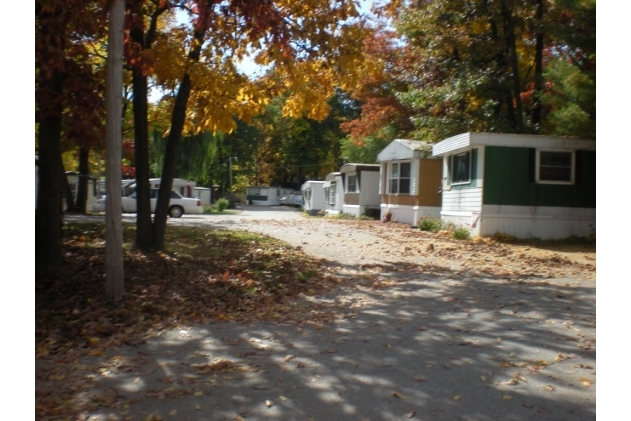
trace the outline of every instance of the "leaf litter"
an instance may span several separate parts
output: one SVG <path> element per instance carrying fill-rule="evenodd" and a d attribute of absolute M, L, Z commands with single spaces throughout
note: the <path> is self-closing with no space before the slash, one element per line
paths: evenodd
<path fill-rule="evenodd" d="M 196 323 L 212 323 L 224 321 L 268 321 L 286 323 L 324 325 L 338 317 L 330 308 L 308 299 L 333 289 L 341 283 L 319 259 L 309 257 L 301 247 L 293 247 L 267 236 L 168 226 L 166 242 L 169 246 L 166 252 L 144 253 L 127 247 L 124 253 L 126 291 L 123 303 L 107 303 L 103 298 L 104 268 L 104 227 L 97 224 L 77 224 L 64 227 L 62 251 L 64 258 L 62 270 L 55 276 L 36 278 L 36 358 L 58 364 L 48 377 L 66 390 L 81 388 L 82 377 L 72 373 L 71 364 L 82 354 L 106 357 L 108 350 L 122 344 L 137 345 L 164 330 Z M 549 253 L 531 253 L 528 248 L 490 240 L 462 242 L 434 234 L 409 229 L 406 225 L 364 221 L 326 221 L 351 230 L 366 229 L 383 240 L 362 246 L 362 252 L 382 255 L 389 242 L 406 241 L 406 247 L 388 250 L 405 258 L 430 257 L 437 264 L 391 263 L 363 264 L 359 270 L 357 288 L 364 284 L 381 288 L 395 287 L 397 283 L 377 275 L 384 272 L 431 272 L 445 262 L 460 262 L 468 276 L 489 275 L 506 278 L 505 282 L 524 286 L 550 286 L 547 281 L 526 279 L 581 275 L 595 278 L 595 264 L 578 262 Z M 49 390 L 36 390 L 36 416 L 54 417 L 78 406 Z M 134 227 L 125 225 L 125 244 L 133 243 Z M 547 363 L 527 368 L 533 374 Z M 282 221 L 265 221 L 266 225 L 284 225 Z M 216 370 L 208 366 L 200 366 L 199 371 Z M 581 382 L 587 388 L 592 383 L 582 377 Z M 526 381 L 519 375 L 510 380 Z M 557 361 L 568 358 L 561 353 Z M 337 305 L 343 309 L 349 303 Z"/>

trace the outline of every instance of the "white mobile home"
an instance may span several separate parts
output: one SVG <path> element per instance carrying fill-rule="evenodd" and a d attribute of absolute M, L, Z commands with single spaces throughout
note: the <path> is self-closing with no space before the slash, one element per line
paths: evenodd
<path fill-rule="evenodd" d="M 253 205 L 272 206 L 279 205 L 281 204 L 280 199 L 292 192 L 291 188 L 267 186 L 251 186 L 247 188 L 246 197 L 247 204 Z"/>
<path fill-rule="evenodd" d="M 325 195 L 326 204 L 325 213 L 328 215 L 337 215 L 341 213 L 343 208 L 344 194 L 344 187 L 341 172 L 332 172 L 327 175 L 323 186 Z"/>
<path fill-rule="evenodd" d="M 359 217 L 364 214 L 370 209 L 377 213 L 381 203 L 379 192 L 379 176 L 380 166 L 375 164 L 365 164 L 349 163 L 341 167 L 340 172 L 343 178 L 344 190 L 344 197 L 342 209 L 344 213 Z"/>
<path fill-rule="evenodd" d="M 302 186 L 301 190 L 304 201 L 303 207 L 306 213 L 313 216 L 317 214 L 326 207 L 326 203 L 324 191 L 324 181 L 307 181 Z"/>
<path fill-rule="evenodd" d="M 212 202 L 212 192 L 210 188 L 200 187 L 194 187 L 194 196 L 200 198 L 200 199 L 203 205 L 210 205 Z"/>

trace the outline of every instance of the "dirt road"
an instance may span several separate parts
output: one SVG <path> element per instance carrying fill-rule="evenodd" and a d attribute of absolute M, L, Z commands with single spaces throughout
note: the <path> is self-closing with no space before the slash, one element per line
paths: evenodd
<path fill-rule="evenodd" d="M 459 242 L 437 234 L 422 233 L 404 225 L 364 221 L 339 221 L 305 217 L 298 213 L 283 209 L 281 218 L 274 211 L 246 209 L 241 215 L 220 216 L 208 215 L 169 220 L 170 224 L 192 224 L 223 229 L 247 229 L 280 238 L 323 260 L 327 270 L 344 281 L 329 295 L 301 297 L 337 314 L 336 322 L 324 326 L 307 320 L 297 323 L 218 323 L 180 327 L 137 347 L 123 347 L 107 357 L 84 357 L 79 364 L 94 367 L 94 390 L 82 399 L 106 403 L 81 416 L 93 420 L 429 420 L 594 420 L 596 412 L 596 350 L 595 251 L 578 247 L 554 250 L 528 246 L 513 246 L 485 241 Z"/>

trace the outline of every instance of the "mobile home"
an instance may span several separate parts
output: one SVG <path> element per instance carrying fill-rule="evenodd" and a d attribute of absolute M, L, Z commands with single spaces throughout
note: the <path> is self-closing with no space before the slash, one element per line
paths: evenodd
<path fill-rule="evenodd" d="M 304 202 L 303 207 L 306 213 L 313 216 L 325 209 L 326 205 L 324 190 L 324 181 L 307 181 L 302 186 L 301 190 Z"/>
<path fill-rule="evenodd" d="M 247 203 L 253 205 L 272 206 L 281 204 L 280 199 L 292 192 L 291 188 L 267 186 L 251 186 L 247 188 L 246 197 Z"/>
<path fill-rule="evenodd" d="M 443 159 L 443 179 L 441 219 L 459 225 L 468 227 L 472 235 L 483 237 L 501 233 L 521 238 L 559 239 L 573 236 L 584 237 L 596 232 L 596 142 L 591 140 L 529 135 L 485 133 L 465 133 L 449 138 L 433 145 L 433 155 Z"/>
<path fill-rule="evenodd" d="M 327 175 L 323 185 L 326 204 L 325 213 L 328 215 L 337 215 L 341 213 L 343 208 L 344 194 L 344 186 L 341 172 L 332 172 Z"/>
<path fill-rule="evenodd" d="M 426 217 L 439 218 L 441 207 L 442 160 L 432 156 L 432 145 L 418 140 L 395 139 L 379 153 L 377 160 L 380 164 L 380 180 L 381 214 L 382 218 L 387 214 L 391 215 L 392 220 L 416 226 L 420 218 Z"/>
<path fill-rule="evenodd" d="M 380 166 L 375 164 L 364 164 L 351 163 L 343 165 L 340 169 L 344 186 L 344 197 L 342 209 L 345 214 L 349 214 L 358 217 L 370 210 L 378 211 L 380 206 L 379 185 L 379 174 Z"/>

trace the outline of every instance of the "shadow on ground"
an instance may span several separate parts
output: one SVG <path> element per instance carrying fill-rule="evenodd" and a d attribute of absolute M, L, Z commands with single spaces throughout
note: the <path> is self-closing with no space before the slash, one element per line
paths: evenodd
<path fill-rule="evenodd" d="M 339 319 L 331 325 L 319 325 L 308 319 L 293 323 L 215 323 L 183 327 L 165 333 L 141 345 L 121 347 L 102 356 L 87 356 L 71 361 L 56 362 L 71 367 L 64 379 L 56 377 L 55 363 L 38 361 L 37 393 L 44 394 L 58 387 L 66 388 L 66 400 L 58 405 L 72 405 L 76 419 L 107 420 L 362 420 L 591 420 L 595 419 L 595 288 L 571 279 L 505 278 L 423 264 L 377 264 L 345 265 L 329 262 L 332 272 L 345 280 L 336 292 L 320 297 L 301 297 L 294 305 L 318 304 L 313 312 L 335 311 Z M 52 409 L 46 419 L 56 419 Z"/>

